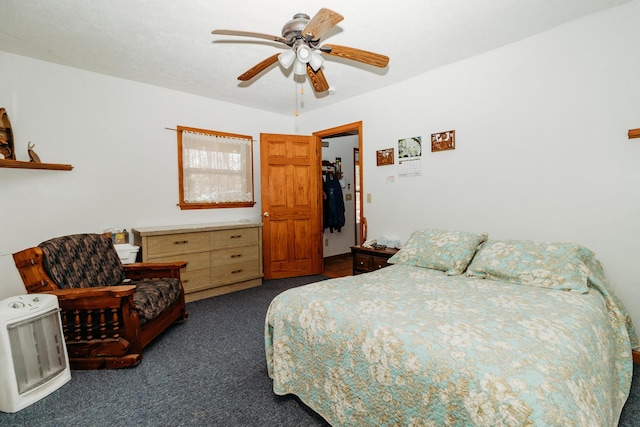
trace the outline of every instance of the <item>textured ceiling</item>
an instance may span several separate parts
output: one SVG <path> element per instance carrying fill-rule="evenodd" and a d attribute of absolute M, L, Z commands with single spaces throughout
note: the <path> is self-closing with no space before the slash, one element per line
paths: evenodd
<path fill-rule="evenodd" d="M 238 76 L 265 58 L 283 50 L 284 45 L 259 39 L 212 35 L 212 29 L 230 29 L 280 35 L 282 26 L 299 11 L 312 16 L 323 6 L 344 15 L 344 20 L 322 37 L 322 42 L 352 47 L 384 54 L 390 57 L 389 67 L 381 69 L 330 56 L 324 64 L 324 74 L 335 93 L 315 95 L 306 78 L 301 114 L 414 76 L 446 64 L 461 60 L 522 39 L 585 15 L 626 3 L 632 0 L 433 0 L 393 1 L 361 0 L 342 1 L 334 0 L 296 2 L 252 0 L 234 2 L 218 0 L 56 0 L 3 0 L 0 4 L 0 50 L 69 66 L 287 115 L 295 112 L 296 88 L 293 74 L 276 64 L 249 82 L 237 81 Z"/>

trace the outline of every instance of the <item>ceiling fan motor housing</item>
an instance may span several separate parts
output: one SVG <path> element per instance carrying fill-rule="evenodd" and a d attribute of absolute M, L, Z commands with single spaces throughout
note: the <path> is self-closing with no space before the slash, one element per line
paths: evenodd
<path fill-rule="evenodd" d="M 302 13 L 298 13 L 293 16 L 293 19 L 289 21 L 283 26 L 282 31 L 282 36 L 286 41 L 287 45 L 292 46 L 294 45 L 296 41 L 302 38 L 301 34 L 303 29 L 305 28 L 307 24 L 310 20 L 310 16 L 306 14 Z"/>

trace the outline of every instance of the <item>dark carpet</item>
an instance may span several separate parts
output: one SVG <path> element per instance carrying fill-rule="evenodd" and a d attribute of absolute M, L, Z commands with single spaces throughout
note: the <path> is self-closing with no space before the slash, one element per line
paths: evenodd
<path fill-rule="evenodd" d="M 185 322 L 174 325 L 145 349 L 143 361 L 138 366 L 126 369 L 94 371 L 72 371 L 71 381 L 47 397 L 14 414 L 0 413 L 0 426 L 97 426 L 269 426 L 296 427 L 329 426 L 326 422 L 293 396 L 278 397 L 273 393 L 271 380 L 267 374 L 264 349 L 264 321 L 269 302 L 278 294 L 286 289 L 325 279 L 324 275 L 265 281 L 264 286 L 187 304 L 189 319 Z M 636 369 L 630 397 L 624 410 L 619 425 L 626 427 L 640 427 L 640 373 Z"/>

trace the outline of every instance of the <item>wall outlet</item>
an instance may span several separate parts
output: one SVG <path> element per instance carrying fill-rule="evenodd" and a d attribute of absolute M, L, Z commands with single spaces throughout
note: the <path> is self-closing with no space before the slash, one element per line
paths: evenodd
<path fill-rule="evenodd" d="M 351 201 L 352 199 L 352 194 L 348 193 L 346 194 L 345 195 L 345 200 L 347 201 Z"/>
<path fill-rule="evenodd" d="M 325 239 L 325 246 L 328 246 L 328 239 Z"/>

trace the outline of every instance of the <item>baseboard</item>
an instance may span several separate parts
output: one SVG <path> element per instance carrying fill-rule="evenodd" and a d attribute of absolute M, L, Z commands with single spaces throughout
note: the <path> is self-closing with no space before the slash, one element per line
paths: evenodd
<path fill-rule="evenodd" d="M 206 289 L 199 291 L 185 293 L 185 302 L 187 303 L 210 297 L 218 296 L 262 285 L 262 277 L 258 278 L 252 279 L 237 283 Z"/>
<path fill-rule="evenodd" d="M 633 362 L 634 364 L 639 365 L 640 365 L 640 351 L 636 350 L 632 350 Z"/>

